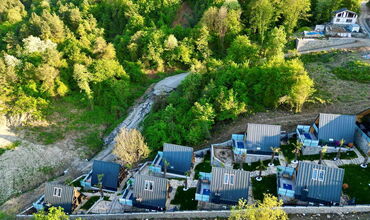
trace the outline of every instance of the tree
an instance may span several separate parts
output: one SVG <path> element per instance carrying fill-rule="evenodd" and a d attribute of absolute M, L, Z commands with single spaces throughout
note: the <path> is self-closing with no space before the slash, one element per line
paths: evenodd
<path fill-rule="evenodd" d="M 363 168 L 367 168 L 368 166 L 368 161 L 370 154 L 370 152 L 366 152 L 368 153 L 365 153 L 364 160 L 362 164 L 360 166 Z M 370 141 L 368 144 L 368 147 L 370 147 Z"/>
<path fill-rule="evenodd" d="M 69 218 L 67 214 L 63 212 L 63 208 L 61 207 L 53 207 L 49 208 L 48 212 L 41 210 L 38 212 L 34 214 L 34 219 L 37 220 L 68 220 Z"/>
<path fill-rule="evenodd" d="M 284 19 L 283 23 L 288 34 L 289 36 L 293 31 L 294 29 L 297 25 L 299 20 L 302 19 L 306 19 L 309 15 L 308 13 L 310 9 L 310 0 L 283 0 L 283 3 L 284 7 L 282 7 L 282 15 Z"/>
<path fill-rule="evenodd" d="M 116 143 L 113 152 L 123 163 L 130 167 L 141 159 L 147 157 L 149 154 L 149 150 L 147 144 L 146 144 L 144 139 L 139 130 L 133 129 L 122 128 L 115 140 Z"/>
<path fill-rule="evenodd" d="M 287 42 L 286 38 L 287 38 L 284 28 L 285 27 L 278 27 L 280 28 L 275 27 L 269 34 L 267 39 L 264 45 L 263 46 L 263 51 L 264 55 L 269 63 L 275 64 L 276 63 L 282 63 L 284 60 L 284 55 L 285 57 L 284 51 L 285 45 Z"/>
<path fill-rule="evenodd" d="M 339 148 L 337 152 L 336 157 L 333 159 L 336 160 L 340 159 L 341 153 L 341 149 L 345 142 L 344 138 L 343 140 L 342 138 L 339 143 Z"/>
<path fill-rule="evenodd" d="M 190 177 L 191 173 L 191 171 L 186 171 L 185 174 L 185 182 L 184 186 L 185 184 L 184 191 L 188 190 L 188 177 Z"/>
<path fill-rule="evenodd" d="M 249 63 L 254 64 L 257 62 L 258 58 L 258 47 L 250 42 L 249 38 L 247 36 L 243 35 L 238 35 L 233 41 L 230 47 L 228 48 L 227 53 L 227 59 L 228 59 L 238 64 L 246 63 L 249 64 Z"/>
<path fill-rule="evenodd" d="M 274 20 L 274 8 L 271 1 L 267 0 L 253 0 L 250 4 L 250 21 L 251 27 L 254 32 L 259 34 L 259 39 L 261 44 L 263 44 L 266 36 L 266 32 L 269 28 L 271 24 Z"/>
<path fill-rule="evenodd" d="M 104 197 L 103 186 L 103 182 L 104 174 L 99 174 L 97 175 L 98 179 L 98 185 L 100 193 L 100 197 L 102 198 Z"/>
<path fill-rule="evenodd" d="M 288 220 L 288 217 L 284 210 L 280 207 L 283 205 L 283 201 L 275 197 L 270 194 L 264 194 L 264 198 L 263 201 L 258 201 L 252 205 L 248 205 L 247 200 L 239 200 L 238 205 L 232 207 L 231 214 L 228 220 Z"/>
<path fill-rule="evenodd" d="M 272 153 L 272 155 L 270 163 L 269 162 L 268 166 L 274 166 L 274 162 L 275 154 L 279 153 L 280 152 L 280 148 L 278 147 L 271 147 Z"/>
<path fill-rule="evenodd" d="M 262 179 L 262 172 L 265 168 L 266 170 L 266 167 L 261 159 L 260 158 L 260 163 L 258 167 L 256 168 L 259 170 L 259 174 L 257 178 L 256 176 L 256 180 L 258 181 L 261 181 Z"/>
<path fill-rule="evenodd" d="M 168 50 L 172 50 L 176 48 L 178 46 L 178 42 L 176 38 L 172 33 L 171 36 L 170 34 L 164 44 L 166 49 Z"/>
<path fill-rule="evenodd" d="M 166 178 L 167 172 L 167 170 L 170 165 L 170 163 L 165 159 L 163 159 L 163 163 L 164 171 L 163 175 L 164 173 L 164 178 Z"/>
<path fill-rule="evenodd" d="M 294 147 L 293 151 L 292 151 L 295 155 L 295 160 L 294 158 L 293 163 L 298 163 L 298 157 L 300 153 L 303 146 L 303 144 L 298 140 L 294 143 L 292 143 Z"/>
<path fill-rule="evenodd" d="M 91 73 L 89 73 L 87 69 L 84 65 L 80 64 L 75 64 L 73 70 L 73 77 L 76 81 L 78 86 L 86 95 L 87 96 L 90 103 L 91 108 L 93 108 L 93 92 L 92 92 L 89 84 L 91 77 Z"/>
<path fill-rule="evenodd" d="M 243 170 L 243 165 L 245 162 L 247 155 L 247 153 L 245 152 L 243 152 L 240 157 L 239 164 L 239 169 L 242 170 Z"/>
<path fill-rule="evenodd" d="M 314 87 L 314 83 L 305 70 L 304 66 L 302 62 L 298 60 L 291 60 L 287 62 L 281 67 L 288 69 L 284 70 L 290 72 L 289 81 L 291 82 L 291 86 L 287 95 L 280 97 L 279 102 L 289 104 L 296 113 L 301 112 L 303 105 L 314 92 L 315 91 Z"/>
<path fill-rule="evenodd" d="M 322 164 L 323 157 L 327 151 L 328 146 L 326 145 L 322 147 L 320 151 L 320 156 L 319 163 L 317 164 Z"/>

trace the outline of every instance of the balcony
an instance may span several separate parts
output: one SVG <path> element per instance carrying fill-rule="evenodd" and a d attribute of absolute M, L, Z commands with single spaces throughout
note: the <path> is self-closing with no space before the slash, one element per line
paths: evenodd
<path fill-rule="evenodd" d="M 316 135 L 310 132 L 310 126 L 302 125 L 298 125 L 296 130 L 297 136 L 297 137 L 303 145 L 303 146 L 308 147 L 318 147 L 319 143 L 319 141 L 316 136 Z"/>
<path fill-rule="evenodd" d="M 212 176 L 212 175 L 213 174 L 209 173 L 200 172 L 199 175 L 200 175 L 198 183 L 197 190 L 195 195 L 195 199 L 198 201 L 209 202 L 210 200 L 211 191 L 210 190 L 210 184 Z"/>
<path fill-rule="evenodd" d="M 123 205 L 132 206 L 133 206 L 133 188 L 134 180 L 135 179 L 131 178 L 127 181 L 127 186 L 123 192 L 123 194 L 121 198 L 119 198 L 119 203 Z"/>
<path fill-rule="evenodd" d="M 279 198 L 283 199 L 283 201 L 294 199 L 295 192 L 294 173 L 294 168 L 290 167 L 277 166 L 277 172 L 278 177 L 277 180 L 278 192 Z"/>
<path fill-rule="evenodd" d="M 154 173 L 161 173 L 162 169 L 162 164 L 161 166 L 163 156 L 163 152 L 159 151 L 158 152 L 155 158 L 149 167 L 149 170 Z"/>

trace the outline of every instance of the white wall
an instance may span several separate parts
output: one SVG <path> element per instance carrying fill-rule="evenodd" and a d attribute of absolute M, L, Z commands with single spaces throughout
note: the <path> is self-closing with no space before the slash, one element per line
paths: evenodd
<path fill-rule="evenodd" d="M 340 12 L 342 13 L 337 13 L 333 19 L 332 22 L 334 24 L 355 24 L 357 21 L 357 15 L 356 15 L 353 17 L 352 18 L 348 17 L 348 12 Z M 342 15 L 340 18 L 339 15 Z M 347 21 L 350 20 L 352 21 Z"/>

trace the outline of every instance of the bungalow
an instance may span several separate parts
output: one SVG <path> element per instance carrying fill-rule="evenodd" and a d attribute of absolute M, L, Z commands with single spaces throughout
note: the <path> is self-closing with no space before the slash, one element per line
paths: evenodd
<path fill-rule="evenodd" d="M 368 109 L 358 114 L 356 118 L 356 123 L 355 140 L 355 144 L 365 153 L 369 154 L 370 152 L 370 108 L 368 108 Z"/>
<path fill-rule="evenodd" d="M 356 24 L 358 16 L 355 12 L 351 11 L 346 8 L 343 8 L 333 12 L 334 17 L 333 15 L 332 23 L 335 24 L 345 25 Z"/>
<path fill-rule="evenodd" d="M 329 114 L 320 113 L 319 115 L 311 126 L 303 125 L 298 125 L 296 131 L 298 140 L 306 147 L 316 147 L 320 144 L 325 145 L 323 144 L 333 145 L 337 144 L 341 139 L 345 139 L 346 143 L 351 143 L 354 141 L 355 125 L 355 116 L 351 115 L 347 115 Z"/>
<path fill-rule="evenodd" d="M 167 168 L 167 172 L 170 174 L 181 177 L 185 176 L 188 171 L 190 171 L 193 164 L 194 157 L 193 156 L 193 148 L 179 145 L 164 143 L 163 148 L 163 152 L 159 151 L 156 156 L 149 168 L 151 172 L 156 173 L 163 173 L 164 169 Z"/>
<path fill-rule="evenodd" d="M 137 174 L 127 182 L 127 186 L 123 192 L 123 194 L 119 201 L 122 205 L 134 206 L 139 208 L 143 208 L 153 210 L 157 210 L 161 211 L 166 209 L 166 204 L 169 193 L 168 194 L 169 188 L 169 181 L 164 178 L 146 175 Z"/>
<path fill-rule="evenodd" d="M 279 198 L 286 202 L 286 201 L 297 200 L 314 203 L 336 205 L 340 203 L 344 173 L 344 169 L 325 166 L 310 162 L 299 162 L 297 168 L 285 167 L 278 166 L 278 181 L 277 179 L 278 194 Z"/>
<path fill-rule="evenodd" d="M 200 177 L 198 183 L 195 199 L 199 201 L 216 203 L 229 204 L 236 204 L 241 199 L 248 199 L 248 191 L 250 183 L 250 173 L 246 171 L 241 170 L 229 169 L 217 167 L 213 167 L 211 173 L 206 173 L 200 172 Z"/>
<path fill-rule="evenodd" d="M 232 137 L 233 150 L 234 154 L 239 155 L 244 153 L 253 154 L 253 153 L 258 154 L 271 154 L 272 152 L 271 147 L 279 147 L 281 143 L 281 125 L 254 124 L 248 123 L 247 128 L 247 133 L 243 135 L 237 134 L 233 134 Z"/>
<path fill-rule="evenodd" d="M 82 180 L 81 181 L 81 186 L 82 186 L 87 189 L 98 189 L 99 179 L 100 175 L 102 179 L 102 188 L 107 191 L 117 191 L 117 189 L 124 178 L 125 178 L 126 174 L 124 167 L 119 164 L 111 162 L 96 160 L 94 160 L 92 169 L 88 175 Z"/>
<path fill-rule="evenodd" d="M 82 195 L 76 188 L 59 184 L 53 183 L 46 183 L 44 194 L 37 202 L 33 203 L 33 207 L 37 209 L 37 210 L 46 209 L 53 206 L 58 207 L 62 207 L 65 213 L 72 213 L 75 208 L 81 203 L 82 199 Z"/>

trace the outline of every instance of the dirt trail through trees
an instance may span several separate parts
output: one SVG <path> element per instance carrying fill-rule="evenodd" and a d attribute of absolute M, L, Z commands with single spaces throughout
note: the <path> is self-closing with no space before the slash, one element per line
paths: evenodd
<path fill-rule="evenodd" d="M 21 191 L 17 188 L 24 186 L 22 184 L 32 184 L 28 181 L 33 181 L 32 186 L 37 185 L 46 179 L 37 179 L 37 176 L 32 177 L 35 170 L 40 169 L 38 164 L 42 162 L 42 167 L 45 167 L 45 172 L 49 172 L 49 164 L 55 165 L 56 161 L 64 168 L 69 168 L 68 174 L 60 177 L 54 180 L 63 183 L 68 179 L 76 178 L 77 176 L 90 170 L 94 159 L 108 161 L 114 159 L 112 152 L 114 145 L 114 138 L 122 127 L 131 128 L 138 128 L 141 122 L 150 111 L 156 96 L 167 94 L 179 86 L 182 81 L 190 73 L 183 73 L 177 75 L 168 77 L 164 79 L 148 89 L 148 90 L 132 109 L 128 116 L 105 140 L 106 148 L 89 161 L 84 161 L 79 158 L 71 158 L 71 152 L 73 152 L 73 146 L 61 146 L 58 145 L 51 147 L 39 145 L 35 146 L 31 145 L 23 146 L 13 152 L 6 152 L 0 159 L 0 168 L 3 163 L 4 168 L 11 177 L 13 181 L 8 181 L 4 178 L 4 183 L 0 188 L 7 189 L 15 189 L 11 191 L 13 194 Z M 0 206 L 0 210 L 6 211 L 12 213 L 16 213 L 30 206 L 43 192 L 45 183 L 36 188 L 11 199 Z M 15 157 L 19 161 L 23 161 L 23 166 L 18 167 Z M 30 175 L 29 179 L 23 179 L 28 171 Z M 22 182 L 15 182 L 16 178 L 22 180 Z M 9 196 L 8 192 L 0 196 Z M 68 140 L 63 140 L 69 145 Z M 32 167 L 34 163 L 38 167 Z M 59 175 L 50 170 L 55 175 Z M 13 173 L 16 177 L 12 177 Z M 53 177 L 49 175 L 47 178 Z M 33 153 L 30 154 L 31 149 Z"/>

